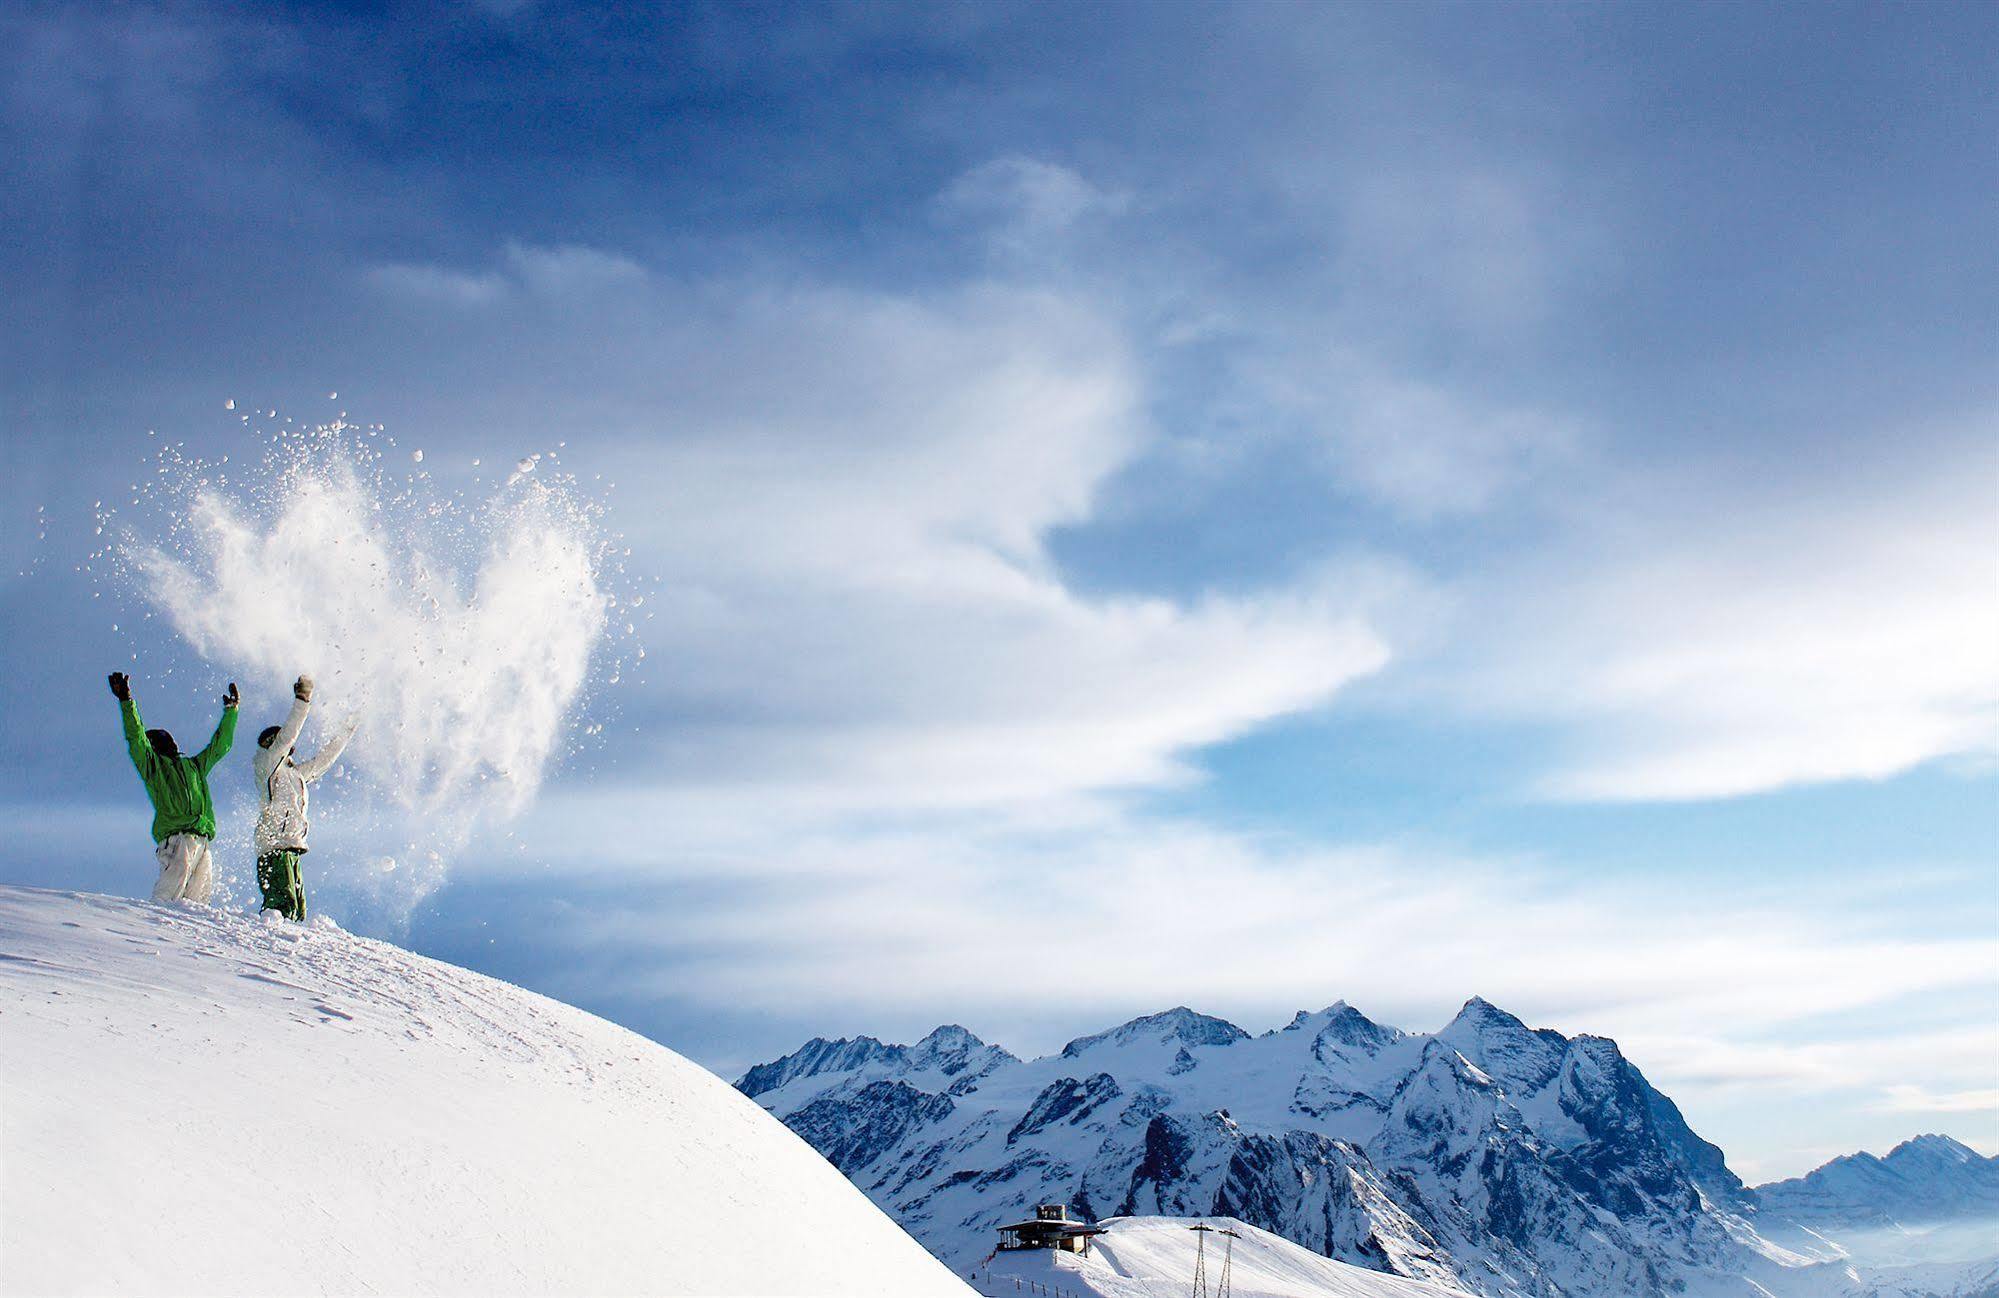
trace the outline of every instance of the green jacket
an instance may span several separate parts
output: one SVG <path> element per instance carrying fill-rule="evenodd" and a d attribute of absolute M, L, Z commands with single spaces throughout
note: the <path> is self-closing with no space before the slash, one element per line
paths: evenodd
<path fill-rule="evenodd" d="M 178 833 L 190 833 L 212 840 L 217 825 L 207 775 L 231 748 L 239 710 L 227 706 L 209 744 L 195 756 L 162 757 L 152 746 L 145 733 L 136 704 L 128 699 L 120 702 L 124 732 L 130 754 L 155 811 L 151 832 L 157 844 Z"/>

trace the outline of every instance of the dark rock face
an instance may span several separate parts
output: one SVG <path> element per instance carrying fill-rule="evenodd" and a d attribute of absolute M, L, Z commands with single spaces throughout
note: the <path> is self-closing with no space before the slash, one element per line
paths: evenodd
<path fill-rule="evenodd" d="M 948 1097 L 927 1094 L 901 1082 L 875 1082 L 848 1096 L 828 1096 L 812 1102 L 785 1119 L 788 1126 L 843 1172 L 852 1175 L 904 1141 L 916 1128 L 946 1119 L 955 1109 Z"/>
<path fill-rule="evenodd" d="M 1127 1197 L 1118 1210 L 1121 1215 L 1136 1210 L 1135 1205 L 1141 1193 L 1150 1189 L 1155 1200 L 1160 1186 L 1173 1187 L 1185 1182 L 1193 1160 L 1196 1134 L 1172 1118 L 1161 1116 L 1154 1118 L 1146 1127 L 1143 1159 L 1135 1170 Z"/>
<path fill-rule="evenodd" d="M 1072 1078 L 1064 1078 L 1052 1083 L 1039 1094 L 1029 1109 L 1008 1133 L 1006 1143 L 1010 1146 L 1023 1136 L 1038 1132 L 1057 1122 L 1077 1123 L 1103 1105 L 1123 1094 L 1117 1084 L 1109 1075 L 1100 1073 L 1081 1083 Z"/>
<path fill-rule="evenodd" d="M 1193 1216 L 1211 1213 L 1214 1196 L 1211 1183 L 1242 1135 L 1231 1119 L 1216 1112 L 1196 1118 L 1178 1118 L 1164 1114 L 1152 1118 L 1144 1131 L 1143 1156 L 1132 1173 L 1124 1198 L 1116 1207 L 1115 1215 Z"/>
<path fill-rule="evenodd" d="M 1644 1214 L 1658 1207 L 1670 1212 L 1697 1213 L 1699 1204 L 1689 1166 L 1689 1151 L 1658 1121 L 1660 1098 L 1608 1039 L 1584 1036 L 1575 1039 L 1573 1065 L 1564 1071 L 1561 1110 L 1589 1135 L 1588 1142 L 1570 1151 L 1565 1166 L 1568 1182 L 1587 1199 L 1620 1216 Z M 1740 1195 L 1742 1185 L 1723 1165 L 1719 1170 L 1725 1179 L 1718 1183 L 1731 1199 Z"/>
<path fill-rule="evenodd" d="M 1426 1226 L 1394 1206 L 1394 1196 L 1380 1173 L 1358 1149 L 1313 1133 L 1294 1131 L 1281 1136 L 1248 1136 L 1229 1161 L 1213 1210 L 1274 1231 L 1283 1230 L 1293 1240 L 1320 1253 L 1403 1274 L 1420 1271 L 1413 1263 L 1428 1263 L 1431 1274 L 1449 1274 L 1448 1258 Z"/>

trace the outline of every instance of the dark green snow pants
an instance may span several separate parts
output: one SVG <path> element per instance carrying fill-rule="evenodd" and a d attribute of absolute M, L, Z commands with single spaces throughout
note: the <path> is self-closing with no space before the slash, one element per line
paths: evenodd
<path fill-rule="evenodd" d="M 275 851 L 259 857 L 257 863 L 257 880 L 262 893 L 264 908 L 277 911 L 293 921 L 303 922 L 306 918 L 306 901 L 299 868 L 300 853 L 289 851 Z"/>

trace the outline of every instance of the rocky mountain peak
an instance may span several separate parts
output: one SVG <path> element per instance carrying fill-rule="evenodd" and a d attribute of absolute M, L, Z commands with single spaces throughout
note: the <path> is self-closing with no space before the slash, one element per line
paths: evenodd
<path fill-rule="evenodd" d="M 1447 1039 L 1474 1039 L 1490 1037 L 1509 1037 L 1531 1035 L 1531 1031 L 1522 1020 L 1481 997 L 1476 995 L 1467 1000 L 1456 1016 L 1437 1036 Z"/>
<path fill-rule="evenodd" d="M 1551 1029 L 1532 1029 L 1514 1015 L 1475 995 L 1436 1038 L 1452 1046 L 1481 1070 L 1520 1094 L 1536 1092 L 1554 1079 L 1561 1070 L 1569 1040 Z"/>
<path fill-rule="evenodd" d="M 946 1076 L 955 1076 L 968 1070 L 985 1071 L 1001 1063 L 1016 1062 L 1015 1057 L 1000 1047 L 990 1045 L 968 1030 L 956 1024 L 948 1024 L 936 1028 L 907 1050 L 906 1059 L 911 1069 L 935 1068 Z"/>
<path fill-rule="evenodd" d="M 1890 1165 L 1921 1163 L 1941 1163 L 1949 1165 L 1963 1165 L 1988 1160 L 1966 1145 L 1946 1135 L 1930 1133 L 1916 1136 L 1894 1147 L 1882 1161 Z"/>
<path fill-rule="evenodd" d="M 936 1053 L 981 1047 L 986 1044 L 975 1034 L 958 1024 L 946 1024 L 936 1027 L 910 1048 L 913 1055 L 919 1052 Z"/>
<path fill-rule="evenodd" d="M 829 1073 L 847 1072 L 874 1064 L 894 1065 L 903 1061 L 904 1047 L 887 1045 L 870 1035 L 854 1038 L 829 1039 L 816 1036 L 798 1050 L 775 1061 L 753 1067 L 735 1084 L 745 1095 L 755 1097 L 799 1079 Z"/>
<path fill-rule="evenodd" d="M 1321 1013 L 1326 1021 L 1318 1037 L 1320 1043 L 1333 1042 L 1354 1047 L 1371 1054 L 1386 1045 L 1402 1038 L 1404 1034 L 1399 1030 L 1376 1023 L 1345 1002 L 1341 1000 Z"/>
<path fill-rule="evenodd" d="M 1136 1018 L 1107 1031 L 1075 1039 L 1064 1047 L 1061 1056 L 1072 1059 L 1100 1045 L 1119 1047 L 1140 1043 L 1177 1043 L 1183 1046 L 1226 1045 L 1249 1038 L 1249 1034 L 1232 1023 L 1179 1006 L 1169 1010 Z"/>

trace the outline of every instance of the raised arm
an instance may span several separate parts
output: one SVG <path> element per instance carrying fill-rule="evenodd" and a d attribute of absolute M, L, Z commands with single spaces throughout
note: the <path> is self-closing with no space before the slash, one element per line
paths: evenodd
<path fill-rule="evenodd" d="M 112 673 L 109 678 L 111 690 L 119 700 L 123 730 L 130 757 L 134 765 L 143 774 L 152 756 L 151 744 L 144 732 L 143 724 L 135 701 L 130 697 L 128 677 L 123 673 Z"/>
<path fill-rule="evenodd" d="M 278 727 L 278 737 L 270 742 L 270 747 L 258 754 L 258 763 L 270 762 L 270 766 L 276 766 L 298 741 L 298 733 L 306 727 L 306 714 L 312 711 L 312 677 L 301 676 L 292 685 L 292 709 L 284 718 L 284 724 Z"/>
<path fill-rule="evenodd" d="M 360 718 L 358 713 L 349 718 L 329 740 L 311 758 L 296 764 L 301 777 L 308 782 L 314 781 L 326 773 L 337 760 L 358 729 Z"/>
<path fill-rule="evenodd" d="M 238 695 L 235 683 L 231 682 L 223 697 L 223 713 L 209 742 L 194 759 L 204 773 L 209 772 L 228 752 L 232 745 L 238 718 Z"/>

